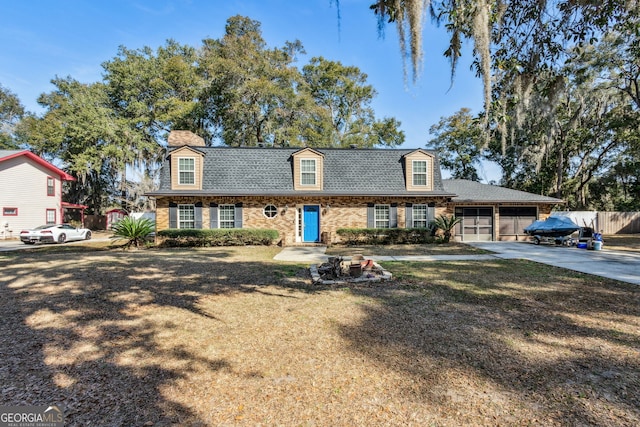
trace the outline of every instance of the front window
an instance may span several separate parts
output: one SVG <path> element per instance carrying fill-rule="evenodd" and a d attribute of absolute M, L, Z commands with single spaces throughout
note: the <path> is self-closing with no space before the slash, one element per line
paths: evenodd
<path fill-rule="evenodd" d="M 50 196 L 55 196 L 55 183 L 54 178 L 50 177 L 47 177 L 47 195 Z"/>
<path fill-rule="evenodd" d="M 54 209 L 47 209 L 46 212 L 46 222 L 48 225 L 51 224 L 55 224 L 56 222 L 56 210 Z"/>
<path fill-rule="evenodd" d="M 235 228 L 235 205 L 221 205 L 219 208 L 219 228 Z"/>
<path fill-rule="evenodd" d="M 301 185 L 307 185 L 312 186 L 316 185 L 316 159 L 300 159 L 301 175 Z"/>
<path fill-rule="evenodd" d="M 277 207 L 274 205 L 270 204 L 270 205 L 265 206 L 263 212 L 264 216 L 268 218 L 275 218 L 277 215 Z"/>
<path fill-rule="evenodd" d="M 195 228 L 195 205 L 178 205 L 178 228 L 183 229 L 191 229 Z"/>
<path fill-rule="evenodd" d="M 413 160 L 413 186 L 427 186 L 427 161 L 423 160 Z"/>
<path fill-rule="evenodd" d="M 413 224 L 412 225 L 413 228 L 426 228 L 428 224 L 428 220 L 427 213 L 428 212 L 427 205 L 414 205 L 412 209 Z"/>
<path fill-rule="evenodd" d="M 390 228 L 390 209 L 389 205 L 375 205 L 375 220 L 374 224 L 375 228 Z"/>
<path fill-rule="evenodd" d="M 18 208 L 16 207 L 4 207 L 3 210 L 3 216 L 17 216 L 18 214 Z"/>
<path fill-rule="evenodd" d="M 195 158 L 178 158 L 178 179 L 180 185 L 191 185 L 195 184 Z"/>

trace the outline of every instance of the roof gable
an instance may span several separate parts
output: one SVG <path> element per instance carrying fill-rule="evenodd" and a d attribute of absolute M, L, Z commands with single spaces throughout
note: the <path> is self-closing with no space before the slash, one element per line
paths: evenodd
<path fill-rule="evenodd" d="M 324 157 L 324 154 L 314 149 L 307 147 L 304 148 L 299 150 L 293 153 L 292 152 L 292 156 L 297 156 L 307 154 L 312 154 L 317 156 Z"/>
<path fill-rule="evenodd" d="M 168 156 L 179 155 L 189 154 L 191 155 L 196 154 L 194 155 L 204 156 L 205 154 L 201 151 L 191 146 L 184 145 L 176 148 L 169 152 Z"/>
<path fill-rule="evenodd" d="M 60 176 L 61 180 L 71 181 L 75 181 L 75 178 L 66 172 L 60 169 L 36 155 L 30 151 L 26 150 L 0 150 L 0 162 L 6 161 L 12 159 L 22 156 L 24 156 L 28 159 L 52 172 L 54 174 Z"/>
<path fill-rule="evenodd" d="M 433 152 L 429 152 L 421 148 L 420 148 L 403 155 L 407 158 L 412 157 L 416 157 L 427 156 L 432 158 L 436 156 Z"/>

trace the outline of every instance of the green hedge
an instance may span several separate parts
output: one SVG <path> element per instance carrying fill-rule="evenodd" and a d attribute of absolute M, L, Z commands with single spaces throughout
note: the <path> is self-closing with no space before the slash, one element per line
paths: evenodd
<path fill-rule="evenodd" d="M 218 246 L 272 245 L 278 238 L 279 234 L 276 230 L 260 229 L 166 229 L 157 233 L 161 241 L 159 246 L 168 247 L 195 247 Z"/>
<path fill-rule="evenodd" d="M 344 243 L 351 245 L 360 244 L 414 244 L 433 243 L 437 240 L 434 236 L 434 230 L 431 228 L 393 228 L 389 229 L 369 228 L 342 228 L 335 232 L 343 239 Z"/>

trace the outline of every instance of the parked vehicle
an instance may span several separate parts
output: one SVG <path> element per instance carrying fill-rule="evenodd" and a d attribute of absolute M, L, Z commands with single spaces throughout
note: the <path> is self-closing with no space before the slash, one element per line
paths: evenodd
<path fill-rule="evenodd" d="M 68 241 L 72 241 L 87 240 L 91 239 L 91 230 L 84 228 L 77 228 L 69 224 L 47 224 L 28 230 L 22 230 L 20 233 L 20 239 L 24 244 L 47 243 L 64 243 Z"/>

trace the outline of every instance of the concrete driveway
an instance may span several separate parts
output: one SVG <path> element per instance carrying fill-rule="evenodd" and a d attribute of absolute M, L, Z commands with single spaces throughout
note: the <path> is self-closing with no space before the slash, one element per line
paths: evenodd
<path fill-rule="evenodd" d="M 41 247 L 44 245 L 52 245 L 50 244 L 43 244 L 27 245 L 16 239 L 0 239 L 0 252 L 14 251 L 19 250 L 26 250 L 31 249 L 35 247 Z M 67 242 L 63 245 L 81 245 L 87 242 L 89 242 L 85 240 L 77 241 Z M 94 236 L 91 241 L 106 241 L 111 240 L 107 237 L 100 236 L 96 238 Z"/>
<path fill-rule="evenodd" d="M 29 247 L 33 247 L 33 245 L 27 245 L 23 244 L 20 240 L 11 239 L 8 239 L 4 240 L 0 240 L 0 252 L 7 251 L 11 251 L 23 249 L 28 249 Z"/>
<path fill-rule="evenodd" d="M 590 274 L 635 284 L 640 284 L 640 253 L 608 250 L 605 245 L 601 251 L 597 251 L 552 245 L 536 245 L 526 242 L 474 242 L 469 245 L 495 252 L 494 257 L 505 259 L 525 259 L 541 263 Z"/>

